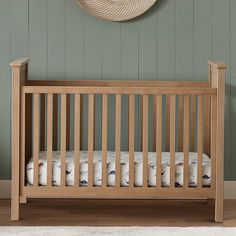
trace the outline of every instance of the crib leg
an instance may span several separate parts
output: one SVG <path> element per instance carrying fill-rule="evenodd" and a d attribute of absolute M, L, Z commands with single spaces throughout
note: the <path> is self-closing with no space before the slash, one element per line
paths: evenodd
<path fill-rule="evenodd" d="M 223 199 L 216 198 L 215 203 L 215 222 L 223 222 Z"/>
<path fill-rule="evenodd" d="M 19 197 L 12 197 L 11 204 L 11 220 L 19 220 L 19 202 L 20 204 L 19 200 Z"/>
<path fill-rule="evenodd" d="M 19 212 L 20 198 L 20 194 L 19 177 L 19 163 L 18 161 L 19 159 L 17 154 L 19 153 L 17 149 L 14 150 L 12 161 L 13 159 L 12 168 L 12 173 L 11 190 L 11 220 L 19 220 Z"/>
<path fill-rule="evenodd" d="M 23 204 L 27 203 L 27 199 L 26 196 L 20 196 L 20 203 L 25 203 Z"/>

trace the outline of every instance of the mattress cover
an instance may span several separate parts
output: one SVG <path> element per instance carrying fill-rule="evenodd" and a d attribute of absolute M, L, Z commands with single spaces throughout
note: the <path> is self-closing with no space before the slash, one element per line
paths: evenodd
<path fill-rule="evenodd" d="M 143 152 L 134 152 L 134 184 L 139 187 L 143 186 Z M 95 186 L 102 186 L 102 151 L 94 151 L 93 156 L 93 169 L 94 173 L 93 184 Z M 120 186 L 129 186 L 129 152 L 121 152 L 120 161 Z M 163 188 L 170 186 L 170 152 L 162 152 L 161 183 Z M 183 152 L 175 152 L 175 186 L 179 187 L 183 186 L 184 172 L 184 166 L 183 164 L 184 156 Z M 53 151 L 52 156 L 52 185 L 56 186 L 60 185 L 61 168 L 60 151 Z M 74 186 L 74 151 L 66 151 L 66 170 L 65 174 L 66 178 L 66 186 Z M 197 166 L 198 154 L 190 151 L 189 156 L 189 181 L 188 185 L 191 187 L 197 187 Z M 156 152 L 148 152 L 148 186 L 152 187 L 156 186 L 156 173 L 157 169 L 156 160 Z M 80 186 L 88 186 L 88 151 L 80 151 Z M 115 186 L 115 151 L 107 151 L 107 186 Z M 39 185 L 43 186 L 47 185 L 47 151 L 43 151 L 39 153 Z M 202 163 L 202 182 L 203 186 L 210 186 L 211 180 L 211 159 L 205 154 L 203 154 Z M 26 175 L 28 185 L 33 185 L 33 176 L 34 170 L 33 159 L 31 158 L 26 167 Z"/>

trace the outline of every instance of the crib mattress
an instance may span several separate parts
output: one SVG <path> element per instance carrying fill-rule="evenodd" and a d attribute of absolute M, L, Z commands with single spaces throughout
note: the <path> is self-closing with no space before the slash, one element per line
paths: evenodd
<path fill-rule="evenodd" d="M 94 151 L 93 160 L 93 169 L 94 173 L 93 184 L 95 186 L 101 186 L 102 182 L 102 151 Z M 134 167 L 134 182 L 135 186 L 143 186 L 143 152 L 135 152 L 134 158 L 135 162 Z M 184 169 L 183 163 L 184 157 L 183 152 L 175 152 L 175 186 L 179 187 L 183 186 Z M 121 186 L 129 186 L 129 152 L 121 152 L 121 156 L 120 158 L 121 162 L 120 166 L 121 178 L 120 180 Z M 170 152 L 162 152 L 162 165 L 161 182 L 163 187 L 167 187 L 170 186 Z M 66 186 L 74 186 L 74 151 L 66 151 Z M 88 151 L 80 151 L 80 186 L 88 186 Z M 52 178 L 52 185 L 56 186 L 60 185 L 61 168 L 60 151 L 53 151 Z M 156 186 L 156 172 L 157 168 L 156 161 L 156 152 L 148 152 L 148 185 L 152 187 Z M 115 186 L 115 152 L 109 151 L 107 153 L 107 186 Z M 197 153 L 191 152 L 189 154 L 189 187 L 197 187 Z M 43 186 L 47 185 L 47 153 L 43 151 L 39 153 L 39 184 Z M 203 172 L 202 180 L 203 186 L 210 186 L 211 180 L 211 159 L 205 154 L 203 154 L 202 168 Z M 27 181 L 29 185 L 33 185 L 33 174 L 34 170 L 33 159 L 31 159 L 27 165 L 26 170 Z"/>

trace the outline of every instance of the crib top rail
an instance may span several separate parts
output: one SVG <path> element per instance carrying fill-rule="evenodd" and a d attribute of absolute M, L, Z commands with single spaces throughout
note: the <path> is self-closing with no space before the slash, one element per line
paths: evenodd
<path fill-rule="evenodd" d="M 133 80 L 83 80 L 27 80 L 26 84 L 24 85 L 31 86 L 70 86 L 91 87 L 128 87 L 126 88 L 135 87 L 168 87 L 184 87 L 205 88 L 209 88 L 209 82 L 207 81 L 175 81 L 147 80 L 143 81 Z"/>
<path fill-rule="evenodd" d="M 126 87 L 128 88 L 122 87 L 97 87 L 91 86 L 87 87 L 73 86 L 23 86 L 22 90 L 24 94 L 25 93 L 46 93 L 73 94 L 134 94 L 145 95 L 143 94 L 154 95 L 217 95 L 217 89 L 213 88 L 200 88 L 174 87 Z"/>

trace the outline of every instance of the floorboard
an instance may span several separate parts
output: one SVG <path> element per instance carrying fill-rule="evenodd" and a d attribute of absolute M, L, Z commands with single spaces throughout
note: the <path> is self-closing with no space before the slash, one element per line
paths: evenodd
<path fill-rule="evenodd" d="M 197 226 L 236 226 L 236 201 L 225 201 L 225 219 L 223 224 L 215 223 L 214 220 L 214 204 L 209 204 L 205 201 L 196 201 L 188 200 L 184 201 L 164 200 L 94 200 L 64 199 L 29 199 L 27 203 L 20 206 L 20 215 L 21 221 L 10 222 L 10 200 L 0 200 L 0 225 L 39 226 L 124 226 Z"/>

